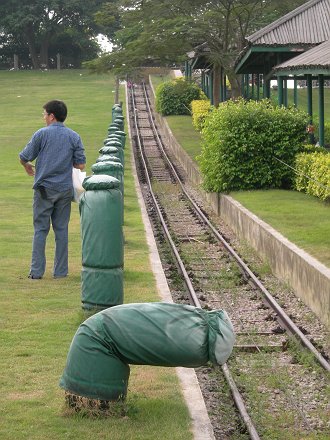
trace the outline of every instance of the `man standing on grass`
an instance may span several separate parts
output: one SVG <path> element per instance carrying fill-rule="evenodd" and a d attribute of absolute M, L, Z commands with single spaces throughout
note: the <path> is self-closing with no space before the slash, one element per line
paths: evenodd
<path fill-rule="evenodd" d="M 34 186 L 33 215 L 34 233 L 31 265 L 29 279 L 41 279 L 45 271 L 46 260 L 45 253 L 46 239 L 52 222 L 55 237 L 55 253 L 53 273 L 54 278 L 61 278 L 67 276 L 68 272 L 68 226 L 71 210 L 71 203 L 73 195 L 72 176 L 72 167 L 83 170 L 86 162 L 83 145 L 80 136 L 72 130 L 63 125 L 67 115 L 67 107 L 63 101 L 53 100 L 46 103 L 43 107 L 43 115 L 46 125 L 34 133 L 31 139 L 19 155 L 20 161 L 29 176 L 34 176 Z M 35 167 L 29 162 L 36 159 Z"/>

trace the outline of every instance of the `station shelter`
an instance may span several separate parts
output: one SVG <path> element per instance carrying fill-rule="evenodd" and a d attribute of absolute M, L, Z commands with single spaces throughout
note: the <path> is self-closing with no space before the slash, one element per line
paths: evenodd
<path fill-rule="evenodd" d="M 254 99 L 271 98 L 271 84 L 275 82 L 277 91 L 277 97 L 279 105 L 288 106 L 288 85 L 289 79 L 293 84 L 293 105 L 298 106 L 298 85 L 302 84 L 307 86 L 307 106 L 311 127 L 313 123 L 312 93 L 313 85 L 319 88 L 319 142 L 322 146 L 324 142 L 324 82 L 329 79 L 328 62 L 329 47 L 326 43 L 330 38 L 330 0 L 310 0 L 287 14 L 254 33 L 246 38 L 247 44 L 236 60 L 235 67 L 235 73 L 241 77 L 241 86 L 242 96 L 248 99 Z M 219 102 L 225 101 L 230 97 L 226 85 L 226 76 L 223 69 L 216 69 L 210 60 L 210 50 L 206 42 L 187 53 L 187 60 L 185 64 L 185 78 L 191 79 L 193 71 L 199 70 L 201 74 L 201 88 L 213 104 L 219 95 Z M 320 51 L 315 49 L 324 43 Z M 298 64 L 292 63 L 298 57 Z M 313 60 L 315 56 L 319 57 L 317 61 Z"/>
<path fill-rule="evenodd" d="M 298 82 L 303 80 L 307 87 L 307 105 L 311 126 L 313 122 L 312 95 L 313 81 L 319 89 L 319 144 L 324 145 L 324 80 L 329 78 L 329 46 L 328 41 L 330 37 L 330 0 L 311 0 L 246 38 L 248 43 L 236 61 L 235 70 L 236 74 L 242 74 L 243 81 L 242 88 L 244 96 L 249 99 L 269 98 L 271 91 L 271 81 L 277 79 L 277 90 L 278 104 L 288 106 L 288 80 L 292 80 L 294 85 L 293 98 L 295 107 L 297 106 L 298 94 Z"/>

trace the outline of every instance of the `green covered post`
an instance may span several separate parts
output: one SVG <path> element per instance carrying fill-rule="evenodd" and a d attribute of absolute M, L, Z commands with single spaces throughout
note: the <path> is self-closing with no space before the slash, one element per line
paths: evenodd
<path fill-rule="evenodd" d="M 125 118 L 123 116 L 117 115 L 116 116 L 116 117 L 114 121 L 115 122 L 113 123 L 118 125 L 120 130 L 123 131 L 124 129 Z"/>
<path fill-rule="evenodd" d="M 84 180 L 83 185 L 85 191 L 80 200 L 79 207 L 81 219 L 82 253 L 82 269 L 81 276 L 82 282 L 81 286 L 82 308 L 86 310 L 100 310 L 123 303 L 123 267 L 124 261 L 123 238 L 123 199 L 119 180 L 114 177 L 106 175 L 92 175 Z"/>
<path fill-rule="evenodd" d="M 79 327 L 71 343 L 65 368 L 59 384 L 72 398 L 73 403 L 78 400 L 74 398 L 80 396 L 94 400 L 91 404 L 96 403 L 95 400 L 116 401 L 126 399 L 130 369 L 128 365 L 148 365 L 170 367 L 178 366 L 192 368 L 205 365 L 209 362 L 215 365 L 223 365 L 229 357 L 233 349 L 235 338 L 233 327 L 227 314 L 222 310 L 208 311 L 188 305 L 165 303 L 131 303 L 117 306 L 101 311 L 84 321 Z"/>
<path fill-rule="evenodd" d="M 99 161 L 92 165 L 92 172 L 97 175 L 106 175 L 111 176 L 117 179 L 120 183 L 119 187 L 122 194 L 122 198 L 124 198 L 124 180 L 123 165 L 117 161 L 113 161 L 113 157 L 109 155 L 109 161 Z M 124 223 L 124 203 L 122 203 L 122 220 Z"/>
<path fill-rule="evenodd" d="M 319 73 L 318 77 L 319 89 L 319 145 L 323 147 L 325 142 L 324 135 L 324 75 Z"/>
<path fill-rule="evenodd" d="M 121 163 L 124 168 L 125 163 L 124 160 L 124 150 L 123 150 L 121 142 L 117 140 L 112 139 L 105 143 L 105 145 L 99 151 L 102 155 L 106 154 L 110 154 L 119 158 Z M 112 151 L 112 149 L 116 150 L 115 155 Z"/>

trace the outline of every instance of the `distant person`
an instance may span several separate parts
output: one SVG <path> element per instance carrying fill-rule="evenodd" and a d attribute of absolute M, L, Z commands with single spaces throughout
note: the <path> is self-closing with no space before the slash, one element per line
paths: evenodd
<path fill-rule="evenodd" d="M 45 250 L 47 236 L 49 232 L 51 222 L 55 237 L 55 252 L 53 272 L 54 278 L 61 278 L 68 275 L 68 227 L 71 210 L 71 203 L 73 195 L 72 176 L 72 167 L 83 170 L 86 162 L 83 145 L 80 136 L 74 131 L 63 125 L 68 113 L 66 105 L 63 101 L 53 100 L 46 103 L 43 107 L 43 117 L 47 126 L 40 129 L 34 133 L 31 139 L 19 155 L 20 161 L 29 176 L 34 176 L 34 185 L 33 216 L 34 232 L 30 272 L 28 277 L 32 279 L 41 279 L 44 275 L 46 263 Z M 30 162 L 36 160 L 35 166 Z"/>

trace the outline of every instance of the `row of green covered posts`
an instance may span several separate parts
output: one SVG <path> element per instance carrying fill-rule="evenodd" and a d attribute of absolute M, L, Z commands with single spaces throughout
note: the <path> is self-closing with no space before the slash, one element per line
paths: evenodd
<path fill-rule="evenodd" d="M 79 207 L 81 219 L 82 251 L 82 290 L 81 294 L 82 300 L 82 309 L 89 311 L 97 311 L 123 303 L 123 276 L 124 254 L 123 221 L 124 205 L 123 201 L 124 189 L 124 151 L 126 140 L 126 134 L 124 130 L 124 118 L 121 105 L 115 104 L 112 109 L 112 122 L 108 128 L 108 134 L 103 146 L 99 151 L 100 155 L 91 167 L 93 174 L 82 183 L 85 191 L 80 200 Z"/>
<path fill-rule="evenodd" d="M 89 408 L 102 410 L 108 408 L 109 402 L 124 400 L 127 394 L 130 371 L 129 364 L 144 365 L 198 367 L 204 365 L 209 361 L 220 365 L 226 362 L 232 350 L 235 338 L 232 325 L 226 313 L 221 310 L 207 311 L 189 305 L 161 303 L 143 303 L 123 304 L 123 201 L 124 185 L 123 174 L 125 137 L 121 107 L 115 105 L 112 110 L 112 119 L 104 145 L 99 151 L 100 155 L 92 167 L 93 175 L 85 179 L 83 184 L 85 191 L 79 203 L 81 218 L 82 244 L 82 306 L 84 310 L 98 311 L 83 322 L 79 327 L 71 343 L 65 368 L 59 383 L 66 392 L 66 398 L 68 405 L 76 410 Z"/>

